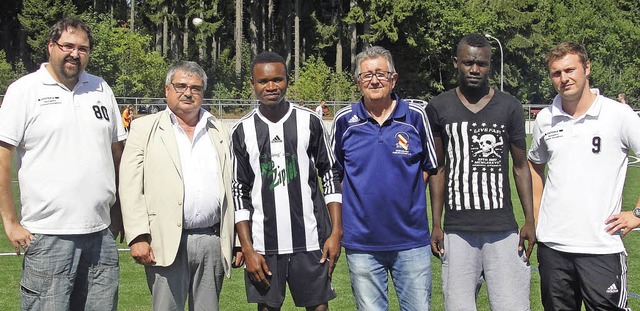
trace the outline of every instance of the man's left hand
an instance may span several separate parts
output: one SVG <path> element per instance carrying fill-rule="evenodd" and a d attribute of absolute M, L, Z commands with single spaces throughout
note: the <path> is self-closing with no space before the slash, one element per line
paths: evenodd
<path fill-rule="evenodd" d="M 240 247 L 234 247 L 233 252 L 233 257 L 232 268 L 237 268 L 241 267 L 244 263 L 244 257 Z"/>
<path fill-rule="evenodd" d="M 615 234 L 621 230 L 620 236 L 623 238 L 632 230 L 640 225 L 640 219 L 632 214 L 634 213 L 630 211 L 626 211 L 615 215 L 610 216 L 604 223 L 608 225 L 605 230 L 611 235 Z"/>
<path fill-rule="evenodd" d="M 525 225 L 521 228 L 519 236 L 519 244 L 518 251 L 522 251 L 525 250 L 526 261 L 529 262 L 530 256 L 532 252 L 534 245 L 536 241 L 535 226 L 533 223 L 525 223 Z M 525 249 L 524 241 L 527 240 L 528 244 Z"/>
<path fill-rule="evenodd" d="M 319 263 L 322 264 L 326 262 L 324 261 L 329 261 L 329 268 L 328 275 L 330 279 L 335 268 L 340 255 L 341 249 L 341 238 L 336 235 L 332 234 L 325 242 L 324 244 L 322 257 Z"/>
<path fill-rule="evenodd" d="M 121 209 L 119 201 L 116 201 L 110 210 L 110 215 L 111 221 L 110 228 L 113 235 L 116 240 L 119 235 L 120 237 L 120 243 L 123 243 L 125 237 L 124 233 L 124 229 Z"/>

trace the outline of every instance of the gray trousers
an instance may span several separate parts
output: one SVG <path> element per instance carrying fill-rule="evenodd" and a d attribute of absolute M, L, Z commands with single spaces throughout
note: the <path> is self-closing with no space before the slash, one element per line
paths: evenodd
<path fill-rule="evenodd" d="M 200 230 L 192 230 L 183 232 L 178 252 L 174 263 L 168 267 L 150 266 L 145 267 L 148 285 L 152 295 L 153 303 L 153 310 L 157 311 L 164 310 L 183 310 L 188 296 L 189 310 L 219 310 L 219 296 L 221 291 L 224 275 L 219 237 L 211 228 Z"/>
<path fill-rule="evenodd" d="M 445 310 L 450 311 L 467 311 L 476 310 L 476 297 L 484 278 L 486 282 L 491 310 L 496 311 L 519 311 L 530 310 L 530 279 L 531 273 L 529 264 L 524 261 L 524 252 L 518 252 L 519 233 L 512 231 L 490 232 L 471 232 L 456 231 L 444 233 L 445 252 L 442 258 L 442 272 L 443 290 L 445 298 Z"/>

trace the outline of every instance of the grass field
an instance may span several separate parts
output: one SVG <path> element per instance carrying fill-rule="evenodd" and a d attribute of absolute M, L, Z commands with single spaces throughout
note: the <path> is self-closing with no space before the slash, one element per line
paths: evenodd
<path fill-rule="evenodd" d="M 130 257 L 127 251 L 120 253 L 121 274 L 118 310 L 130 311 L 139 310 L 151 310 L 150 303 L 150 296 L 146 284 L 143 267 L 135 263 Z M 22 256 L 0 256 L 0 310 L 19 310 L 19 282 Z M 632 232 L 626 237 L 625 242 L 629 256 L 628 264 L 629 270 L 629 307 L 640 311 L 640 232 Z M 221 310 L 255 310 L 255 306 L 247 304 L 244 292 L 244 283 L 242 270 L 234 270 L 231 279 L 225 280 L 221 300 Z M 330 309 L 335 310 L 355 310 L 349 282 L 349 277 L 345 259 L 343 254 L 334 273 L 333 284 L 339 297 L 330 302 Z M 623 204 L 625 210 L 631 210 L 635 205 L 637 197 L 640 192 L 640 167 L 629 167 L 624 195 Z M 440 263 L 438 259 L 432 257 L 433 290 L 432 299 L 432 310 L 444 310 L 440 273 Z M 537 272 L 537 263 L 534 249 L 531 264 L 533 270 L 531 282 L 531 292 L 530 297 L 521 297 L 525 299 L 530 299 L 532 310 L 542 310 L 539 293 L 539 276 Z M 483 288 L 478 299 L 478 310 L 490 310 L 486 293 Z M 0 237 L 0 253 L 9 253 L 13 250 L 3 233 Z M 519 223 L 522 224 L 522 212 L 516 194 L 513 199 L 515 213 Z M 393 289 L 390 287 L 390 310 L 399 310 Z M 290 296 L 287 296 L 283 310 L 298 310 L 292 303 Z M 14 185 L 16 197 L 18 197 L 16 184 Z M 127 245 L 120 245 L 123 249 Z"/>

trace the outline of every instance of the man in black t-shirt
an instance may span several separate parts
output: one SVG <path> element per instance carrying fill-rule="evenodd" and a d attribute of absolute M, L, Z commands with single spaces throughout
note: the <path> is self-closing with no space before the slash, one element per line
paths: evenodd
<path fill-rule="evenodd" d="M 479 34 L 471 34 L 464 37 L 458 45 L 454 65 L 459 74 L 459 86 L 434 98 L 426 109 L 432 129 L 439 161 L 438 174 L 431 176 L 429 182 L 433 214 L 432 251 L 442 259 L 442 276 L 446 310 L 476 310 L 475 296 L 483 279 L 487 284 L 491 310 L 530 310 L 529 295 L 530 272 L 528 261 L 535 239 L 535 232 L 532 205 L 531 177 L 527 163 L 523 109 L 518 100 L 512 96 L 489 87 L 491 48 L 486 38 Z M 509 180 L 509 152 L 511 152 L 515 182 L 525 216 L 525 223 L 518 236 L 518 225 L 514 219 Z M 442 210 L 446 209 L 443 231 L 442 222 Z M 524 240 L 529 240 L 525 250 Z"/>

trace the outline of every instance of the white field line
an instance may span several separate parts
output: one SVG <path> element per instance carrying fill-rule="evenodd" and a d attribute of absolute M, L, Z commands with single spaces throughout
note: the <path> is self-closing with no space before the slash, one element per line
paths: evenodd
<path fill-rule="evenodd" d="M 15 252 L 6 252 L 4 253 L 0 253 L 0 256 L 17 256 Z M 120 252 L 128 252 L 129 250 L 129 248 L 118 248 L 120 249 L 116 249 Z M 22 254 L 25 252 L 21 251 L 21 255 Z"/>

